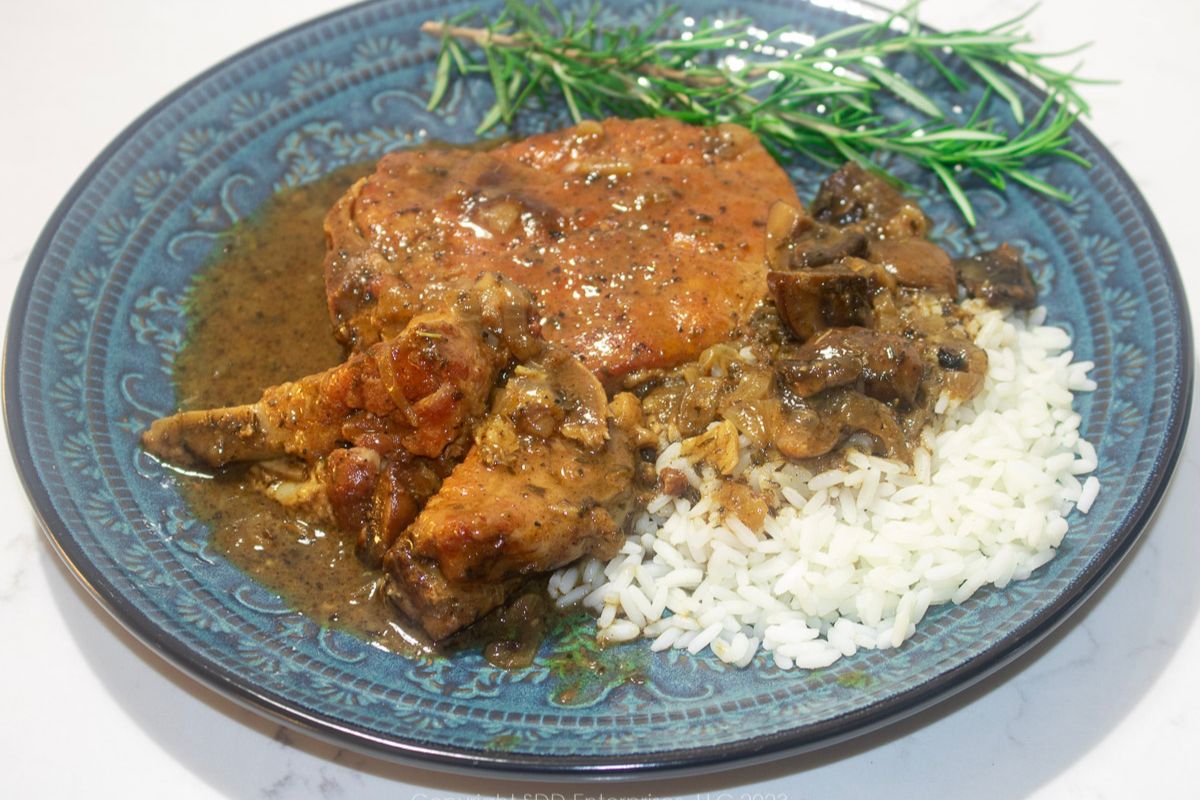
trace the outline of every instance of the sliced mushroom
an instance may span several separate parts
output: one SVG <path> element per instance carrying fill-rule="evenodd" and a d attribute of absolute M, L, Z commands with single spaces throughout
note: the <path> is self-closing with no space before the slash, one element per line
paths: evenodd
<path fill-rule="evenodd" d="M 923 239 L 910 238 L 906 239 L 885 239 L 870 241 L 867 259 L 884 267 L 895 279 L 898 284 L 905 287 L 930 290 L 943 294 L 954 295 L 957 289 L 955 270 L 947 253 L 936 245 Z"/>
<path fill-rule="evenodd" d="M 778 373 L 784 386 L 798 397 L 806 398 L 835 387 L 852 386 L 872 398 L 885 402 L 911 403 L 916 397 L 925 370 L 918 345 L 903 337 L 862 328 L 830 329 L 799 348 L 793 357 L 780 359 Z"/>
<path fill-rule="evenodd" d="M 929 230 L 929 221 L 918 205 L 904 197 L 882 178 L 869 172 L 853 162 L 849 162 L 823 182 L 817 195 L 810 207 L 810 212 L 817 221 L 839 226 L 859 225 L 869 239 L 923 237 Z"/>
<path fill-rule="evenodd" d="M 812 269 L 787 272 L 769 272 L 768 283 L 781 318 L 796 337 L 804 342 L 820 332 L 832 328 L 854 326 L 870 327 L 873 321 L 872 298 L 874 291 L 871 280 L 839 263 Z"/>
<path fill-rule="evenodd" d="M 957 271 L 957 278 L 965 288 L 969 296 L 981 298 L 993 307 L 1010 305 L 1016 308 L 1032 308 L 1036 302 L 1036 288 L 1031 275 L 1018 250 L 1007 242 L 994 250 L 982 253 L 975 256 L 954 261 L 953 266 Z"/>

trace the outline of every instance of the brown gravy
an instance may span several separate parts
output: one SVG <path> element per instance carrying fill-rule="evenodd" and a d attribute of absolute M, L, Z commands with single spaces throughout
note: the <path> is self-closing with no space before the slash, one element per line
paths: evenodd
<path fill-rule="evenodd" d="M 173 366 L 179 410 L 210 408 L 256 401 L 265 387 L 319 372 L 343 361 L 346 353 L 331 333 L 322 266 L 326 246 L 322 226 L 326 212 L 354 181 L 374 168 L 371 164 L 350 165 L 316 181 L 272 196 L 254 215 L 232 227 L 192 286 L 187 301 L 188 337 Z M 545 580 L 534 581 L 509 604 L 434 648 L 417 626 L 407 626 L 381 591 L 382 574 L 359 561 L 352 537 L 314 525 L 248 486 L 245 467 L 231 467 L 210 478 L 177 472 L 181 493 L 197 518 L 209 526 L 212 546 L 234 565 L 282 597 L 292 607 L 321 625 L 340 629 L 389 652 L 424 658 L 467 650 L 479 652 L 494 665 L 509 668 L 528 667 L 545 633 L 576 610 L 559 611 L 545 596 Z"/>
<path fill-rule="evenodd" d="M 276 194 L 255 215 L 232 228 L 188 295 L 188 341 L 176 359 L 174 373 L 180 409 L 215 407 L 256 401 L 264 387 L 324 370 L 344 360 L 343 350 L 333 337 L 326 307 L 322 263 L 325 247 L 321 224 L 326 211 L 354 180 L 371 169 L 367 164 L 342 169 L 318 181 Z M 386 650 L 411 655 L 430 652 L 417 635 L 406 630 L 378 589 L 380 573 L 364 566 L 355 555 L 353 541 L 334 530 L 321 530 L 244 485 L 244 470 L 230 469 L 211 479 L 180 476 L 181 491 L 192 510 L 210 527 L 212 546 L 257 581 L 279 593 L 290 605 L 319 623 L 349 631 Z"/>

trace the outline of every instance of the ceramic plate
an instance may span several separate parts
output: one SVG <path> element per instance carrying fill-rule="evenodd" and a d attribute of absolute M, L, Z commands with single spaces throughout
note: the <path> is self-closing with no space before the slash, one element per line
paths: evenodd
<path fill-rule="evenodd" d="M 171 362 L 184 337 L 184 293 L 221 233 L 278 190 L 427 138 L 467 141 L 491 94 L 485 85 L 456 86 L 440 113 L 425 111 L 436 42 L 416 35 L 419 22 L 463 10 L 463 4 L 403 0 L 353 7 L 266 41 L 205 73 L 147 112 L 105 150 L 64 199 L 38 242 L 18 290 L 7 339 L 5 408 L 11 444 L 33 503 L 61 554 L 86 585 L 136 635 L 191 674 L 251 707 L 349 747 L 433 766 L 550 773 L 622 773 L 717 766 L 812 748 L 874 728 L 946 697 L 1015 657 L 1057 625 L 1105 578 L 1143 530 L 1166 485 L 1181 444 L 1190 393 L 1191 340 L 1180 282 L 1159 228 L 1127 175 L 1087 130 L 1075 130 L 1072 148 L 1096 165 L 1090 170 L 1059 163 L 1039 173 L 1075 196 L 1069 205 L 973 186 L 969 193 L 984 223 L 966 231 L 933 185 L 925 207 L 940 224 L 934 234 L 953 254 L 1015 242 L 1034 264 L 1052 322 L 1072 331 L 1078 358 L 1095 360 L 1098 391 L 1077 399 L 1086 437 L 1099 446 L 1101 494 L 1089 516 L 1071 515 L 1071 530 L 1057 558 L 1027 581 L 931 612 L 914 638 L 896 651 L 863 651 L 824 670 L 783 672 L 761 657 L 747 670 L 730 669 L 711 658 L 624 645 L 597 655 L 607 669 L 601 676 L 567 669 L 564 654 L 591 645 L 586 625 L 547 639 L 532 669 L 496 670 L 475 654 L 425 662 L 389 655 L 297 614 L 210 549 L 206 529 L 192 517 L 167 474 L 140 452 L 136 436 L 151 420 L 173 410 Z M 746 15 L 767 29 L 785 25 L 818 33 L 855 21 L 848 14 L 789 0 L 730 5 L 705 0 L 688 5 L 695 17 Z M 660 5 L 613 0 L 603 12 L 609 22 L 647 20 Z M 793 171 L 802 197 L 811 197 L 821 172 L 802 166 Z M 936 95 L 937 75 L 913 68 L 909 78 Z M 528 121 L 531 130 L 558 125 L 565 117 L 551 113 Z"/>

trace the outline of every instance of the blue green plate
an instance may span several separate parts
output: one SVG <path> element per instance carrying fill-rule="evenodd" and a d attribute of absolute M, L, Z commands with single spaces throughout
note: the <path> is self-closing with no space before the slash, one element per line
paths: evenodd
<path fill-rule="evenodd" d="M 1099 446 L 1101 494 L 1087 517 L 1076 514 L 1058 557 L 1029 580 L 930 612 L 916 636 L 898 650 L 861 652 L 825 670 L 783 672 L 761 657 L 744 671 L 677 651 L 655 654 L 637 644 L 605 650 L 601 676 L 572 668 L 573 654 L 590 646 L 588 623 L 568 626 L 547 640 L 533 668 L 511 672 L 493 668 L 473 653 L 428 662 L 389 655 L 296 613 L 213 551 L 167 473 L 140 452 L 137 435 L 151 420 L 172 410 L 171 363 L 184 337 L 184 293 L 221 233 L 280 189 L 429 137 L 467 142 L 491 95 L 483 83 L 454 87 L 441 111 L 425 111 L 437 42 L 416 34 L 420 22 L 462 11 L 466 4 L 404 0 L 356 6 L 298 27 L 235 56 L 180 88 L 133 123 L 87 169 L 49 220 L 19 284 L 7 339 L 4 389 L 8 432 L 24 484 L 55 546 L 80 579 L 126 627 L 185 671 L 250 707 L 344 746 L 429 766 L 547 774 L 624 774 L 717 767 L 815 748 L 878 727 L 945 698 L 1015 658 L 1060 623 L 1100 584 L 1145 529 L 1179 454 L 1191 392 L 1191 340 L 1179 277 L 1158 225 L 1127 175 L 1086 128 L 1076 127 L 1071 146 L 1096 166 L 1046 165 L 1037 174 L 1075 196 L 1068 205 L 972 184 L 969 193 L 983 221 L 977 230 L 964 229 L 935 185 L 924 184 L 937 235 L 955 253 L 1013 241 L 1030 254 L 1053 322 L 1071 330 L 1078 357 L 1095 361 L 1098 390 L 1077 400 L 1086 436 Z M 695 17 L 747 15 L 767 29 L 785 25 L 817 33 L 855 21 L 849 14 L 791 0 L 730 5 L 704 0 L 687 5 Z M 607 2 L 611 21 L 649 19 L 660 3 Z M 810 196 L 821 173 L 804 165 L 793 172 L 802 196 Z M 913 67 L 908 76 L 935 95 L 940 89 L 932 70 Z M 564 115 L 554 110 L 529 121 L 533 129 L 560 124 Z M 1037 104 L 1036 91 L 1022 86 L 1026 101 Z"/>

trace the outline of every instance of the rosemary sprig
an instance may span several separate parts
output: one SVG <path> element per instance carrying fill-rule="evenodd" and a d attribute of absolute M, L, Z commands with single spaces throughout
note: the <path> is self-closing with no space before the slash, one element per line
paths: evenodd
<path fill-rule="evenodd" d="M 851 159 L 882 174 L 872 155 L 893 153 L 936 174 L 970 226 L 977 220 L 961 183 L 964 173 L 972 173 L 1001 190 L 1009 180 L 1056 199 L 1069 200 L 1069 196 L 1030 173 L 1029 162 L 1043 155 L 1087 163 L 1067 149 L 1069 128 L 1088 108 L 1077 87 L 1091 81 L 1050 65 L 1053 58 L 1074 53 L 1040 53 L 1025 49 L 1032 39 L 1021 26 L 1029 12 L 989 28 L 936 33 L 923 29 L 917 20 L 918 0 L 881 21 L 860 23 L 816 39 L 791 31 L 762 32 L 748 20 L 694 21 L 672 6 L 647 25 L 605 29 L 598 24 L 598 5 L 582 18 L 561 13 L 550 0 L 507 0 L 501 13 L 488 24 L 478 11 L 421 26 L 424 32 L 442 37 L 429 108 L 440 105 L 453 79 L 485 76 L 494 88 L 495 100 L 476 132 L 482 133 L 502 123 L 510 126 L 524 107 L 561 98 L 574 118 L 670 116 L 692 124 L 738 123 L 754 131 L 778 159 L 801 154 L 828 166 Z M 953 103 L 948 109 L 908 80 L 893 65 L 902 56 L 916 57 L 933 67 L 949 87 Z M 1002 68 L 1008 67 L 1046 89 L 1047 101 L 1030 116 Z M 987 112 L 996 96 L 1006 102 L 1016 126 L 1015 133 Z"/>

